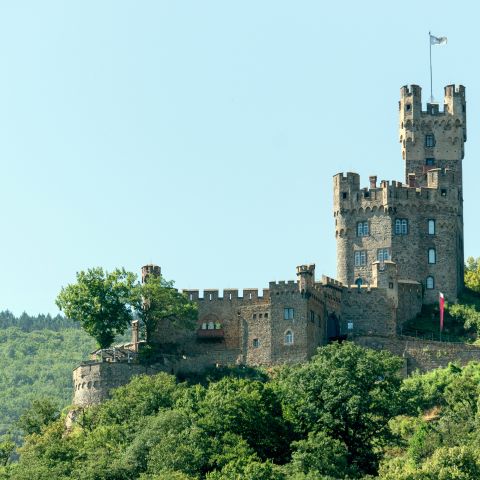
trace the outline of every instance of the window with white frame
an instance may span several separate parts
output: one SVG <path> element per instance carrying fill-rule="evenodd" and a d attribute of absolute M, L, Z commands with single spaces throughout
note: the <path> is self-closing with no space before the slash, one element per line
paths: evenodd
<path fill-rule="evenodd" d="M 361 251 L 355 251 L 354 256 L 355 267 L 356 266 L 365 266 L 366 264 L 366 258 L 367 258 L 365 249 Z"/>
<path fill-rule="evenodd" d="M 435 139 L 433 134 L 429 134 L 425 135 L 425 147 L 430 148 L 434 147 L 435 145 Z"/>
<path fill-rule="evenodd" d="M 436 250 L 433 248 L 429 248 L 428 251 L 428 263 L 431 264 L 435 264 L 436 262 Z"/>
<path fill-rule="evenodd" d="M 294 335 L 292 331 L 291 330 L 287 330 L 284 335 L 284 344 L 287 345 L 293 345 L 294 341 Z"/>
<path fill-rule="evenodd" d="M 408 233 L 408 219 L 396 219 L 395 222 L 395 234 L 398 235 L 407 235 Z"/>
<path fill-rule="evenodd" d="M 287 307 L 285 308 L 284 309 L 284 319 L 286 320 L 290 320 L 294 319 L 294 308 Z"/>
<path fill-rule="evenodd" d="M 428 222 L 428 234 L 431 235 L 435 235 L 436 231 L 435 219 L 429 219 Z"/>
<path fill-rule="evenodd" d="M 428 290 L 434 289 L 434 277 L 432 276 L 428 276 L 426 279 L 426 289 L 430 289 Z"/>
<path fill-rule="evenodd" d="M 368 221 L 364 221 L 362 222 L 358 222 L 357 225 L 357 235 L 358 237 L 367 236 L 369 235 L 369 225 Z"/>
<path fill-rule="evenodd" d="M 390 252 L 388 248 L 380 248 L 382 249 L 377 249 L 377 260 L 381 262 L 383 262 L 389 260 L 390 260 Z"/>

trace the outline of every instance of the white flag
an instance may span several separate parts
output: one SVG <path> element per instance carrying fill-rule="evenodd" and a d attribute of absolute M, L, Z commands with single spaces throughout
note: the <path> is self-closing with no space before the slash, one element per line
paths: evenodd
<path fill-rule="evenodd" d="M 442 45 L 447 44 L 447 37 L 438 37 L 431 35 L 430 36 L 430 41 L 431 45 Z"/>

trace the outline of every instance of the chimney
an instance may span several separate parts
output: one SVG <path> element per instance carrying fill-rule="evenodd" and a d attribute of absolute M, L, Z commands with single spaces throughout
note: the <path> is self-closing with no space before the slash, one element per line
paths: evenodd
<path fill-rule="evenodd" d="M 370 188 L 372 189 L 376 188 L 377 176 L 370 176 L 369 178 L 370 184 Z"/>

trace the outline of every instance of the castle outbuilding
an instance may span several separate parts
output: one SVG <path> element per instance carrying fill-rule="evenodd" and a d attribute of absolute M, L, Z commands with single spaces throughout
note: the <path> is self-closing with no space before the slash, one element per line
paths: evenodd
<path fill-rule="evenodd" d="M 403 323 L 416 318 L 424 304 L 435 303 L 441 290 L 449 301 L 455 301 L 464 286 L 462 164 L 466 136 L 466 107 L 464 86 L 445 86 L 443 111 L 436 103 L 428 103 L 423 111 L 420 86 L 401 87 L 399 106 L 399 131 L 402 155 L 405 165 L 405 181 L 377 181 L 377 176 L 369 177 L 369 187 L 361 188 L 359 175 L 355 173 L 338 174 L 333 177 L 333 208 L 337 249 L 337 279 L 315 279 L 315 265 L 297 266 L 297 280 L 273 282 L 259 294 L 258 289 L 224 290 L 184 291 L 190 300 L 197 303 L 199 312 L 197 327 L 193 330 L 177 330 L 167 321 L 159 324 L 153 340 L 162 354 L 157 363 L 147 369 L 136 364 L 129 355 L 139 350 L 138 326 L 134 325 L 132 344 L 123 346 L 122 355 L 106 355 L 99 361 L 85 362 L 74 371 L 74 403 L 80 405 L 101 401 L 108 396 L 109 389 L 127 382 L 133 374 L 166 371 L 177 374 L 199 372 L 209 367 L 221 365 L 267 365 L 306 362 L 319 347 L 333 340 L 349 339 L 372 348 L 389 350 L 405 357 L 405 374 L 416 368 L 424 370 L 443 365 L 455 359 L 462 362 L 480 358 L 480 349 L 437 342 L 427 342 L 401 336 Z M 160 275 L 160 267 L 151 264 L 142 267 L 142 282 L 150 275 Z"/>

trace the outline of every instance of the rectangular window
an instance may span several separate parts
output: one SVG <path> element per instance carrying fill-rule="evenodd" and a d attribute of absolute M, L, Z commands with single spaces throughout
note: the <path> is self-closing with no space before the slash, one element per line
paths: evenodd
<path fill-rule="evenodd" d="M 355 251 L 354 258 L 355 262 L 355 266 L 365 266 L 366 264 L 366 251 L 362 250 L 363 251 Z"/>
<path fill-rule="evenodd" d="M 364 222 L 358 222 L 357 225 L 357 235 L 358 237 L 367 236 L 369 235 L 369 225 L 367 221 L 362 221 Z"/>
<path fill-rule="evenodd" d="M 292 308 L 284 308 L 284 319 L 287 320 L 292 320 L 294 317 L 294 309 Z"/>
<path fill-rule="evenodd" d="M 425 137 L 425 146 L 429 148 L 430 148 L 434 147 L 435 143 L 434 135 L 432 134 L 427 134 Z"/>
<path fill-rule="evenodd" d="M 381 249 L 377 249 L 377 260 L 381 262 L 383 262 L 389 260 L 390 260 L 390 253 L 388 248 L 383 248 Z"/>
<path fill-rule="evenodd" d="M 435 220 L 433 219 L 429 219 L 428 222 L 428 234 L 431 235 L 435 235 Z"/>
<path fill-rule="evenodd" d="M 259 340 L 258 338 L 254 338 L 252 344 L 253 344 L 253 348 L 258 348 L 260 344 Z"/>
<path fill-rule="evenodd" d="M 408 220 L 406 219 L 396 219 L 395 222 L 395 234 L 398 235 L 407 235 L 408 233 Z"/>
<path fill-rule="evenodd" d="M 435 164 L 435 159 L 433 158 L 426 158 L 425 164 L 428 166 L 434 166 Z"/>

